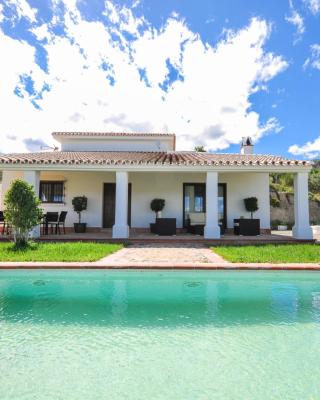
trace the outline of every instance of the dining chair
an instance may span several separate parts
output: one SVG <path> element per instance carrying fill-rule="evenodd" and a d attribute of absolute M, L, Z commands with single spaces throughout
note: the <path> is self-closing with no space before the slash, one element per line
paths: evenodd
<path fill-rule="evenodd" d="M 64 228 L 63 229 L 64 234 L 66 234 L 65 227 L 65 222 L 67 214 L 67 211 L 61 211 L 57 222 L 55 225 L 56 234 L 58 232 L 60 235 L 60 227 Z"/>
<path fill-rule="evenodd" d="M 4 212 L 2 211 L 0 211 L 0 225 L 2 228 L 2 234 L 6 233 L 5 232 L 6 224 L 4 216 Z"/>
<path fill-rule="evenodd" d="M 48 235 L 49 233 L 49 226 L 51 229 L 51 234 L 53 234 L 54 232 L 54 227 L 55 229 L 55 233 L 58 233 L 57 232 L 57 224 L 59 217 L 59 213 L 57 212 L 47 212 L 44 217 L 44 222 L 43 222 L 45 234 Z"/>

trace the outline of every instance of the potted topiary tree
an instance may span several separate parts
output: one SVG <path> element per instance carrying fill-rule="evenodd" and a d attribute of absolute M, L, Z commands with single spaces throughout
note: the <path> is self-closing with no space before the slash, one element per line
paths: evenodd
<path fill-rule="evenodd" d="M 255 197 L 248 197 L 250 198 L 245 198 L 244 201 L 246 210 L 251 213 L 251 219 L 253 219 L 253 213 L 257 211 L 259 209 L 258 204 L 258 199 Z"/>
<path fill-rule="evenodd" d="M 28 246 L 29 233 L 40 223 L 42 216 L 42 211 L 40 207 L 40 201 L 35 192 L 33 187 L 23 180 L 18 179 L 13 181 L 5 196 L 4 203 L 5 207 L 4 214 L 6 223 L 12 227 L 14 243 L 17 248 Z"/>
<path fill-rule="evenodd" d="M 244 198 L 244 202 L 246 210 L 251 213 L 251 219 L 240 219 L 239 222 L 239 230 L 240 234 L 245 235 L 252 236 L 259 235 L 260 233 L 260 220 L 258 219 L 254 219 L 253 217 L 253 213 L 259 209 L 258 204 L 258 199 L 255 197 Z"/>
<path fill-rule="evenodd" d="M 74 223 L 74 229 L 76 233 L 84 233 L 86 230 L 86 223 L 82 223 L 81 220 L 81 213 L 87 209 L 87 197 L 85 196 L 78 196 L 73 198 L 72 203 L 74 211 L 78 214 L 79 221 L 78 223 Z"/>
<path fill-rule="evenodd" d="M 165 205 L 165 200 L 163 199 L 159 199 L 157 198 L 152 200 L 150 205 L 152 212 L 153 210 L 156 214 L 156 218 L 161 218 L 161 212 L 163 209 Z"/>

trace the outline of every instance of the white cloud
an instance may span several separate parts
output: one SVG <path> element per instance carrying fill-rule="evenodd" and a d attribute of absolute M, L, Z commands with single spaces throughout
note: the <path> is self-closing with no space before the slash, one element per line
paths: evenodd
<path fill-rule="evenodd" d="M 24 17 L 28 19 L 31 23 L 36 21 L 36 11 L 34 8 L 30 7 L 29 3 L 25 0 L 7 0 L 8 4 L 14 8 L 16 12 L 18 18 Z"/>
<path fill-rule="evenodd" d="M 317 15 L 320 11 L 320 0 L 304 0 L 304 2 L 308 8 L 312 13 L 312 14 Z"/>
<path fill-rule="evenodd" d="M 3 6 L 4 5 L 0 4 L 0 24 L 2 22 L 4 18 L 3 11 Z"/>
<path fill-rule="evenodd" d="M 285 20 L 295 26 L 296 30 L 295 38 L 293 43 L 297 43 L 301 38 L 301 37 L 305 31 L 304 20 L 303 18 L 297 11 L 294 7 L 292 1 L 289 1 L 290 11 L 290 15 L 285 17 Z"/>
<path fill-rule="evenodd" d="M 33 24 L 33 32 L 41 39 L 46 38 L 47 42 L 44 46 L 47 52 L 48 74 L 35 63 L 35 49 L 26 42 L 12 39 L 0 32 L 0 76 L 3 77 L 0 90 L 0 103 L 2 111 L 0 133 L 3 138 L 17 136 L 18 140 L 9 139 L 0 143 L 0 151 L 20 151 L 26 149 L 26 139 L 38 139 L 47 143 L 52 143 L 50 132 L 57 130 L 133 131 L 137 130 L 177 132 L 179 148 L 190 149 L 196 144 L 204 144 L 208 149 L 217 150 L 225 149 L 231 144 L 239 142 L 242 136 L 250 135 L 256 140 L 270 131 L 278 132 L 281 128 L 278 121 L 271 116 L 265 123 L 261 122 L 259 114 L 251 109 L 250 94 L 265 88 L 268 82 L 287 67 L 286 61 L 281 57 L 265 51 L 264 47 L 272 28 L 263 20 L 254 18 L 244 27 L 237 31 L 228 31 L 224 38 L 214 47 L 202 42 L 198 34 L 191 31 L 180 17 L 176 15 L 167 20 L 161 29 L 156 29 L 142 18 L 136 18 L 130 9 L 113 7 L 111 2 L 107 0 L 105 14 L 111 23 L 107 26 L 98 21 L 89 22 L 82 19 L 74 0 L 55 0 L 55 8 L 63 1 L 66 6 L 65 21 L 67 37 L 59 37 L 54 34 L 51 24 L 41 25 Z M 28 79 L 34 81 L 34 92 L 30 95 L 24 82 Z"/>
<path fill-rule="evenodd" d="M 308 67 L 311 67 L 320 70 L 320 44 L 314 44 L 310 46 L 311 56 L 308 58 L 306 60 L 303 66 L 304 69 Z"/>
<path fill-rule="evenodd" d="M 293 154 L 296 155 L 301 156 L 301 155 L 311 159 L 316 158 L 320 156 L 320 136 L 312 142 L 310 141 L 301 146 L 296 145 L 296 144 L 289 147 L 288 151 Z"/>

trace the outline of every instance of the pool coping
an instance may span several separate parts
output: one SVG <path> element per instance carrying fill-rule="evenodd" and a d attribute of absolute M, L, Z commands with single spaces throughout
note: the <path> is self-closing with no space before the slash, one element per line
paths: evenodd
<path fill-rule="evenodd" d="M 84 269 L 91 269 L 95 270 L 99 269 L 110 270 L 119 270 L 128 269 L 132 270 L 136 269 L 153 270 L 305 270 L 320 271 L 320 263 L 235 263 L 223 262 L 215 263 L 211 262 L 207 263 L 197 263 L 183 262 L 179 263 L 157 262 L 123 262 L 121 263 L 117 262 L 110 263 L 109 262 L 97 262 L 0 262 L 0 270 L 15 269 Z"/>

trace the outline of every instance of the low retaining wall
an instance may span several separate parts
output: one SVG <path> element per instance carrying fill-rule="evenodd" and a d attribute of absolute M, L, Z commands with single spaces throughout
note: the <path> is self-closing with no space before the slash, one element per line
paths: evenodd
<path fill-rule="evenodd" d="M 282 193 L 270 192 L 270 198 L 279 201 L 279 207 L 275 207 L 271 206 L 271 221 L 279 221 L 283 224 L 294 225 L 294 194 L 290 193 Z M 310 220 L 311 224 L 316 225 L 320 225 L 320 202 L 310 200 L 309 203 Z"/>

